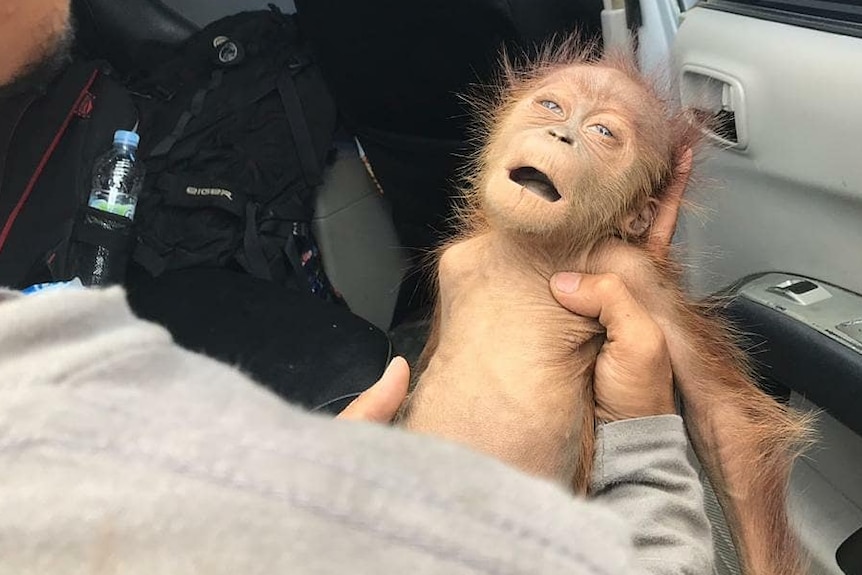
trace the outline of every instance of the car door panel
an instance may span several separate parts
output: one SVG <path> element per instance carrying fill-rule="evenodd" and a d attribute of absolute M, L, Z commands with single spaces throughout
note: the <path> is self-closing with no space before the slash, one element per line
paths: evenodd
<path fill-rule="evenodd" d="M 690 199 L 699 209 L 683 217 L 678 238 L 685 250 L 690 286 L 698 296 L 712 293 L 743 277 L 759 272 L 778 270 L 810 276 L 862 293 L 862 187 L 862 112 L 862 39 L 697 7 L 686 14 L 675 48 L 675 68 L 694 66 L 712 69 L 739 81 L 749 142 L 744 151 L 711 146 Z"/>
<path fill-rule="evenodd" d="M 781 272 L 819 280 L 858 294 L 862 293 L 862 144 L 862 38 L 762 18 L 710 8 L 708 2 L 686 12 L 674 45 L 674 70 L 683 103 L 711 113 L 732 113 L 733 131 L 710 137 L 688 198 L 695 207 L 682 216 L 676 242 L 686 266 L 686 278 L 692 293 L 700 297 L 720 292 L 746 278 L 770 272 Z M 790 499 L 792 517 L 812 561 L 811 573 L 841 575 L 835 552 L 862 524 L 862 436 L 824 410 L 816 419 L 817 446 L 794 468 Z M 810 401 L 830 402 L 816 380 L 830 370 L 790 368 L 803 356 L 832 370 L 849 366 L 836 397 L 860 398 L 862 382 L 854 376 L 862 362 L 862 354 L 850 346 L 843 347 L 776 308 L 755 307 L 744 328 L 759 335 L 762 346 L 770 346 L 764 372 L 788 380 L 810 398 L 794 392 L 791 400 L 802 409 L 829 408 Z M 832 411 L 856 429 L 854 416 L 844 401 L 832 406 Z M 736 566 L 719 563 L 719 573 L 733 573 Z M 807 340 L 824 344 L 800 350 Z"/>
<path fill-rule="evenodd" d="M 798 527 L 800 538 L 810 557 L 812 574 L 845 575 L 839 566 L 836 554 L 839 546 L 850 538 L 862 525 L 862 495 L 859 484 L 862 473 L 862 438 L 827 414 L 822 412 L 817 414 L 816 428 L 821 440 L 795 465 L 791 479 L 790 498 L 791 518 Z M 813 410 L 817 407 L 795 394 L 791 401 L 798 409 Z M 860 575 L 849 571 L 847 575 Z"/>

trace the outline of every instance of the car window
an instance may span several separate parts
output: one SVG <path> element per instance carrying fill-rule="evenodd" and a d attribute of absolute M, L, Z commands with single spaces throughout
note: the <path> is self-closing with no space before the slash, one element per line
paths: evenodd
<path fill-rule="evenodd" d="M 862 36 L 862 3 L 858 0 L 704 0 L 699 4 L 702 6 L 775 21 L 849 35 Z"/>

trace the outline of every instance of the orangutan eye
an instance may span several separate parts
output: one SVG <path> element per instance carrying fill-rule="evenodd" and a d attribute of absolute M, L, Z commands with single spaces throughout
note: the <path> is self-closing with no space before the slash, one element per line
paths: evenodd
<path fill-rule="evenodd" d="M 605 126 L 601 124 L 595 124 L 588 127 L 588 129 L 605 137 L 613 138 L 614 136 L 612 132 Z"/>
<path fill-rule="evenodd" d="M 563 115 L 563 111 L 561 107 L 556 102 L 549 100 L 543 100 L 539 102 L 541 106 L 559 115 Z"/>

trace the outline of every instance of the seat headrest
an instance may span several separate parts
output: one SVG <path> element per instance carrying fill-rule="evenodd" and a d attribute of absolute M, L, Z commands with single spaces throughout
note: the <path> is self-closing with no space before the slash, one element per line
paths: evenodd
<path fill-rule="evenodd" d="M 120 71 L 127 72 L 147 66 L 156 61 L 166 52 L 184 41 L 198 30 L 197 26 L 158 0 L 72 0 L 72 10 L 78 29 L 78 42 L 82 49 L 91 56 L 106 59 Z"/>

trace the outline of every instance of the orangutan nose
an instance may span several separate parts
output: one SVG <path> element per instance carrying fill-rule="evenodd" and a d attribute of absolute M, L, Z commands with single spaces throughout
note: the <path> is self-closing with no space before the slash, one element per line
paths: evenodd
<path fill-rule="evenodd" d="M 549 130 L 549 135 L 560 141 L 565 144 L 572 145 L 574 141 L 568 130 L 564 128 L 555 127 Z"/>

